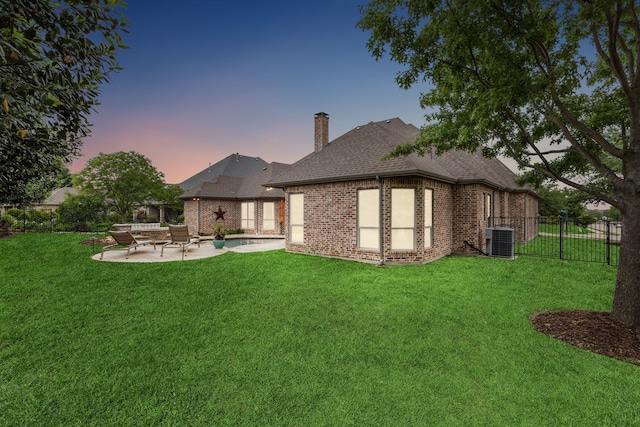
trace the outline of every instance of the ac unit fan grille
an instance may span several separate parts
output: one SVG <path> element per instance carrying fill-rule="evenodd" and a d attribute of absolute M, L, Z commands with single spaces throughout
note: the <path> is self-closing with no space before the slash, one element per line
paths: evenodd
<path fill-rule="evenodd" d="M 487 250 L 489 255 L 495 257 L 514 258 L 514 230 L 506 228 L 495 228 L 487 230 Z"/>

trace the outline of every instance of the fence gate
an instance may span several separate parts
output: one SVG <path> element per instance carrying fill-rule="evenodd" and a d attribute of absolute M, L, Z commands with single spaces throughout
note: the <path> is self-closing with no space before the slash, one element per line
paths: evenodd
<path fill-rule="evenodd" d="M 598 221 L 586 227 L 581 227 L 575 219 L 558 216 L 523 218 L 495 217 L 489 218 L 489 227 L 506 227 L 514 229 L 515 245 L 515 255 L 523 255 L 556 258 L 567 260 L 605 263 L 609 265 L 618 266 L 621 232 L 621 223 L 608 220 Z"/>

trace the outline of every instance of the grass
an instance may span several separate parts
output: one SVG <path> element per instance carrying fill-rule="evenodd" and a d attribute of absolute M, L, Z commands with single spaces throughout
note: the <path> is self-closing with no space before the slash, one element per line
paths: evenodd
<path fill-rule="evenodd" d="M 449 257 L 427 265 L 382 268 L 354 262 L 290 254 L 280 251 L 249 254 L 230 253 L 205 260 L 150 264 L 101 263 L 90 259 L 92 247 L 76 244 L 87 236 L 27 233 L 0 241 L 0 425 L 89 425 L 112 426 L 145 425 L 175 426 L 246 425 L 329 426 L 444 425 L 448 426 L 635 425 L 640 417 L 640 380 L 639 367 L 575 348 L 532 330 L 527 317 L 538 310 L 573 308 L 609 311 L 613 294 L 616 269 L 605 265 L 523 257 L 514 261 L 467 257 Z"/>
<path fill-rule="evenodd" d="M 542 233 L 557 234 L 559 235 L 562 232 L 564 234 L 593 234 L 593 231 L 588 228 L 579 227 L 574 224 L 570 223 L 568 224 L 566 223 L 562 225 L 562 231 L 561 229 L 559 224 L 538 224 L 538 231 Z"/>
<path fill-rule="evenodd" d="M 607 263 L 607 245 L 605 239 L 600 239 L 565 237 L 562 238 L 562 244 L 559 236 L 538 236 L 525 244 L 516 244 L 515 250 L 516 254 L 525 254 L 548 257 L 566 260 L 575 260 L 582 261 Z M 619 261 L 620 246 L 615 244 L 609 244 L 608 253 L 610 265 L 617 265 Z M 561 254 L 561 246 L 562 248 L 562 257 Z"/>

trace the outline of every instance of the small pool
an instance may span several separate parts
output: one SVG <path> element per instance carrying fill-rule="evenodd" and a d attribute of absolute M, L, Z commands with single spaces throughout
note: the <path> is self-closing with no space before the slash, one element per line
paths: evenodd
<path fill-rule="evenodd" d="M 271 243 L 275 243 L 283 240 L 279 238 L 236 238 L 232 239 L 225 239 L 225 247 L 230 248 L 245 245 L 262 244 Z"/>

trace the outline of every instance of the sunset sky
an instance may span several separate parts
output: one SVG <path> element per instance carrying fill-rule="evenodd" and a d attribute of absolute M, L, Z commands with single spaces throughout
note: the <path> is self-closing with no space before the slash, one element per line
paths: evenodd
<path fill-rule="evenodd" d="M 386 59 L 376 62 L 366 48 L 367 34 L 356 28 L 359 15 L 357 6 L 366 0 L 326 0 L 319 2 L 284 0 L 262 1 L 130 0 L 125 15 L 131 24 L 124 43 L 130 47 L 118 56 L 124 70 L 111 76 L 111 83 L 103 87 L 97 112 L 91 115 L 92 135 L 84 140 L 81 157 L 72 162 L 71 171 L 78 172 L 87 161 L 102 152 L 135 151 L 148 157 L 169 183 L 178 183 L 233 153 L 260 157 L 269 162 L 292 163 L 313 151 L 313 115 L 325 111 L 330 115 L 329 131 L 330 141 L 359 125 L 396 117 L 420 127 L 424 122 L 424 112 L 419 105 L 419 95 L 427 86 L 404 91 L 393 81 L 400 67 Z"/>

